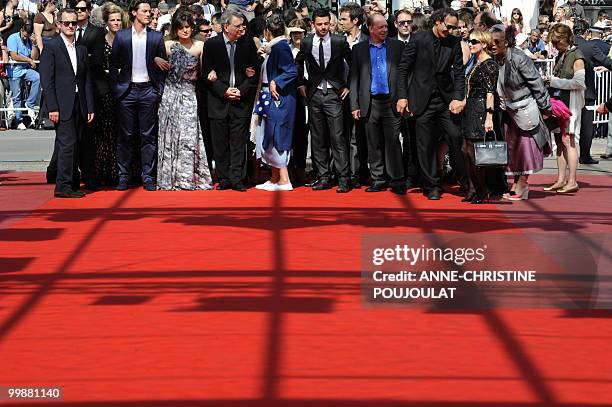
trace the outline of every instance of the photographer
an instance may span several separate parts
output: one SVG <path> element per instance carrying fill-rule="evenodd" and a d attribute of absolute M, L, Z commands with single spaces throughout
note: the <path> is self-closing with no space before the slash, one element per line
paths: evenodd
<path fill-rule="evenodd" d="M 577 0 L 569 0 L 566 6 L 568 10 L 567 16 L 570 20 L 575 21 L 579 19 L 585 19 L 586 17 L 585 12 L 583 6 L 577 3 Z"/>

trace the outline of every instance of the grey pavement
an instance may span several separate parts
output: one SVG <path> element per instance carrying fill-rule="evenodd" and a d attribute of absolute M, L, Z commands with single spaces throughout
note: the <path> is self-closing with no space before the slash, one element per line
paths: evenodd
<path fill-rule="evenodd" d="M 0 132 L 0 170 L 7 171 L 45 171 L 47 165 L 52 153 L 54 138 L 54 131 L 34 130 L 29 129 L 24 131 L 12 130 Z M 594 175 L 612 175 L 612 159 L 600 160 L 600 163 L 596 165 L 580 165 L 580 173 Z M 593 140 L 592 155 L 596 160 L 605 152 L 606 140 L 601 138 Z M 543 173 L 556 173 L 556 163 L 553 157 L 545 159 L 545 167 Z"/>

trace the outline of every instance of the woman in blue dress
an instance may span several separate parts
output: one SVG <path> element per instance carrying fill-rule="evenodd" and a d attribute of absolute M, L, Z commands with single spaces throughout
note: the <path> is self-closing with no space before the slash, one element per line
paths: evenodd
<path fill-rule="evenodd" d="M 295 121 L 296 101 L 296 88 L 297 68 L 294 62 L 293 54 L 285 36 L 285 25 L 281 16 L 275 14 L 267 18 L 266 23 L 265 35 L 268 42 L 266 46 L 266 55 L 262 66 L 260 91 L 258 101 L 254 113 L 259 116 L 257 131 L 261 144 L 258 148 L 258 156 L 261 155 L 262 161 L 272 167 L 272 174 L 270 179 L 255 188 L 270 191 L 289 191 L 293 189 L 287 169 L 289 163 L 293 140 L 293 130 Z"/>

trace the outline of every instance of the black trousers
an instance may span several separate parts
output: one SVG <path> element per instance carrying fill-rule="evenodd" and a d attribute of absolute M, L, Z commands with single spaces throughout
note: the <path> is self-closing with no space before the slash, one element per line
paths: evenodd
<path fill-rule="evenodd" d="M 402 146 L 402 153 L 404 168 L 404 173 L 407 181 L 409 181 L 414 184 L 419 182 L 419 177 L 420 169 L 418 160 L 415 127 L 415 121 L 413 117 L 402 116 L 401 120 Z"/>
<path fill-rule="evenodd" d="M 79 144 L 77 160 L 77 173 L 80 168 L 83 181 L 87 184 L 96 184 L 98 180 L 95 179 L 94 163 L 95 159 L 95 143 L 94 139 L 95 129 L 94 124 L 87 124 L 85 121 L 83 133 L 85 135 L 80 139 Z M 59 148 L 58 141 L 56 136 L 54 147 L 51 159 L 47 168 L 47 173 L 49 177 L 56 178 L 58 171 L 58 160 Z M 45 113 L 48 117 L 48 112 Z"/>
<path fill-rule="evenodd" d="M 143 182 L 152 182 L 156 177 L 157 147 L 157 123 L 159 100 L 159 95 L 156 89 L 150 84 L 132 84 L 126 95 L 117 102 L 118 130 L 117 155 L 120 181 L 128 182 L 130 178 L 133 144 L 133 139 L 138 136 L 134 131 L 136 121 L 140 132 L 140 150 L 142 171 L 141 176 Z"/>
<path fill-rule="evenodd" d="M 329 179 L 331 175 L 330 155 L 329 151 L 331 146 L 331 158 L 339 179 L 349 179 L 350 175 L 348 145 L 343 128 L 343 119 L 342 102 L 337 92 L 329 88 L 327 93 L 323 93 L 321 90 L 317 89 L 312 96 L 309 102 L 308 110 L 309 114 L 309 124 L 311 136 L 313 163 L 321 178 Z"/>
<path fill-rule="evenodd" d="M 55 127 L 56 134 L 55 143 L 57 170 L 55 192 L 66 192 L 79 189 L 80 180 L 78 168 L 79 143 L 82 138 L 85 121 L 82 115 L 77 94 L 75 94 L 75 98 L 73 110 L 71 116 L 65 120 L 60 116 L 60 120 Z"/>
<path fill-rule="evenodd" d="M 354 119 L 351 112 L 349 98 L 347 97 L 343 102 L 343 110 L 345 138 L 348 142 L 349 160 L 351 179 L 363 182 L 367 180 L 369 174 L 368 165 L 368 145 L 366 137 L 365 123 L 363 119 L 357 120 Z"/>
<path fill-rule="evenodd" d="M 203 85 L 198 84 L 196 90 L 198 109 L 198 115 L 202 132 L 204 145 L 210 171 L 213 169 L 212 162 L 214 158 L 214 152 L 212 144 L 212 140 L 210 122 L 208 115 L 207 104 L 206 98 L 207 98 L 206 90 Z"/>
<path fill-rule="evenodd" d="M 595 106 L 595 99 L 585 99 L 585 105 L 582 110 L 581 115 L 581 119 L 580 138 L 579 142 L 580 150 L 580 159 L 587 159 L 591 158 L 591 150 L 593 135 L 594 126 L 593 123 L 594 119 L 594 115 L 593 111 L 587 110 L 587 106 Z"/>
<path fill-rule="evenodd" d="M 415 117 L 415 128 L 418 160 L 422 176 L 422 185 L 425 192 L 434 189 L 442 190 L 442 187 L 437 164 L 438 141 L 440 132 L 444 134 L 449 147 L 449 154 L 454 158 L 452 164 L 460 181 L 465 182 L 466 178 L 466 170 L 461 150 L 462 142 L 459 119 L 458 115 L 451 115 L 446 102 L 439 95 L 433 95 L 427 107 L 423 113 Z"/>
<path fill-rule="evenodd" d="M 391 100 L 387 98 L 383 100 L 372 99 L 371 102 L 369 115 L 365 120 L 365 126 L 368 150 L 368 157 L 373 184 L 385 184 L 389 181 L 392 185 L 402 183 L 404 179 L 404 172 L 401 145 L 399 138 L 401 127 L 401 118 L 394 114 Z"/>
<path fill-rule="evenodd" d="M 304 98 L 298 93 L 296 100 L 296 109 L 294 130 L 293 137 L 293 147 L 290 162 L 291 160 L 290 167 L 297 169 L 305 170 L 307 158 L 308 138 L 308 125 L 306 119 L 306 107 L 304 103 Z"/>
<path fill-rule="evenodd" d="M 250 117 L 242 117 L 237 109 L 230 106 L 228 116 L 223 119 L 211 119 L 212 144 L 215 156 L 216 171 L 219 182 L 228 181 L 233 184 L 240 182 L 246 177 L 247 140 L 249 139 Z"/>

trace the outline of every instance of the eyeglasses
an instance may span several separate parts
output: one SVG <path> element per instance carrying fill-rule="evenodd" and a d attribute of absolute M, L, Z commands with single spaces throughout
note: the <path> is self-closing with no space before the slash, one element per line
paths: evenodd
<path fill-rule="evenodd" d="M 75 10 L 78 12 L 85 12 L 89 10 L 88 7 L 84 6 L 86 7 L 75 7 Z"/>
<path fill-rule="evenodd" d="M 198 31 L 201 33 L 208 33 L 212 32 L 212 29 L 203 29 Z"/>
<path fill-rule="evenodd" d="M 475 39 L 471 39 L 467 42 L 471 45 L 477 45 L 482 43 L 479 40 Z"/>
<path fill-rule="evenodd" d="M 62 24 L 66 27 L 72 26 L 76 27 L 78 24 L 78 22 L 76 21 L 61 21 Z"/>
<path fill-rule="evenodd" d="M 407 26 L 412 24 L 412 20 L 404 20 L 402 21 L 397 21 L 397 24 L 400 26 Z"/>
<path fill-rule="evenodd" d="M 446 28 L 450 31 L 452 31 L 458 29 L 459 27 L 452 25 L 444 24 Z"/>

